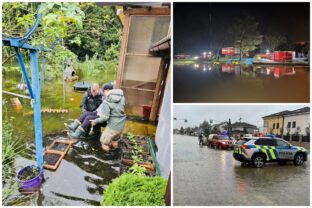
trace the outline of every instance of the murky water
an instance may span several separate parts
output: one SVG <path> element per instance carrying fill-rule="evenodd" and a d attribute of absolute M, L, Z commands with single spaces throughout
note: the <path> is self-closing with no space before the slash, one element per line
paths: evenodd
<path fill-rule="evenodd" d="M 173 176 L 174 180 L 173 197 L 174 205 L 188 205 L 197 206 L 204 205 L 208 206 L 217 205 L 277 205 L 281 206 L 298 205 L 303 205 L 308 206 L 310 203 L 310 169 L 309 160 L 302 166 L 294 166 L 291 162 L 281 166 L 275 163 L 267 164 L 262 168 L 241 167 L 240 162 L 234 160 L 232 156 L 233 151 L 225 150 L 217 150 L 208 148 L 205 146 L 199 147 L 197 137 L 174 135 L 173 139 L 174 145 Z"/>
<path fill-rule="evenodd" d="M 174 65 L 174 102 L 189 102 L 193 103 L 200 102 L 283 102 L 309 102 L 309 89 L 310 78 L 309 67 L 297 66 L 270 66 L 250 65 L 246 66 L 234 65 L 226 65 L 194 64 L 192 65 Z"/>
<path fill-rule="evenodd" d="M 119 158 L 120 152 L 104 153 L 100 147 L 99 139 L 94 139 L 90 140 L 82 140 L 73 145 L 65 157 L 56 171 L 51 171 L 45 170 L 44 176 L 45 180 L 39 192 L 29 195 L 23 195 L 17 191 L 13 193 L 10 199 L 9 205 L 99 205 L 102 197 L 103 191 L 112 180 L 119 175 Z M 60 81 L 45 82 L 42 89 L 41 102 L 42 108 L 60 108 L 69 109 L 68 113 L 61 114 L 57 113 L 42 113 L 43 143 L 45 147 L 50 145 L 54 139 L 58 139 L 67 138 L 62 133 L 64 126 L 63 122 L 68 122 L 76 118 L 81 114 L 79 105 L 84 92 L 77 92 L 73 90 L 73 83 L 64 83 Z M 20 98 L 23 108 L 19 110 L 12 106 L 10 100 L 13 96 L 3 94 L 3 98 L 7 102 L 3 107 L 3 120 L 11 120 L 14 126 L 14 132 L 25 144 L 27 151 L 23 156 L 18 156 L 15 161 L 16 169 L 35 163 L 35 142 L 34 135 L 33 116 L 27 114 L 32 111 L 29 100 Z M 156 126 L 146 123 L 127 120 L 124 132 L 130 132 L 140 135 L 148 135 L 152 136 L 155 134 Z M 3 79 L 3 89 L 7 91 L 18 92 L 16 87 L 21 76 L 6 75 Z M 99 80 L 99 76 L 90 77 L 87 81 L 103 83 L 114 80 L 115 73 L 111 73 Z"/>

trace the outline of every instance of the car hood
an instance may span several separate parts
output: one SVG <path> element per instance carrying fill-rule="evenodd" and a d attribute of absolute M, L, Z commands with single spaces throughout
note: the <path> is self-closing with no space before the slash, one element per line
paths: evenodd
<path fill-rule="evenodd" d="M 303 147 L 295 146 L 291 146 L 292 151 L 293 150 L 295 150 L 308 151 Z"/>

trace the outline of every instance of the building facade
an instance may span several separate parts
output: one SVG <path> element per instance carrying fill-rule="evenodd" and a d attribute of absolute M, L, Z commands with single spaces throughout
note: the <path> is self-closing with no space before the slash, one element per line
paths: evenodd
<path fill-rule="evenodd" d="M 310 110 L 310 108 L 309 107 L 305 107 L 292 111 L 284 111 L 262 117 L 264 121 L 264 132 L 262 133 L 266 133 L 278 135 L 300 135 L 307 136 L 309 133 Z"/>
<path fill-rule="evenodd" d="M 232 133 L 235 134 L 254 134 L 259 132 L 259 129 L 255 126 L 251 124 L 244 122 L 236 122 L 232 124 Z"/>
<path fill-rule="evenodd" d="M 305 136 L 309 135 L 310 129 L 309 131 L 310 123 L 310 111 L 309 107 L 305 107 L 307 108 L 302 108 L 291 112 L 291 113 L 284 116 L 284 129 L 283 134 L 286 135 L 301 135 Z"/>
<path fill-rule="evenodd" d="M 262 132 L 265 133 L 280 135 L 283 133 L 284 118 L 284 114 L 285 115 L 291 111 L 283 111 L 278 113 L 277 113 L 262 117 L 264 121 L 264 128 L 266 132 Z"/>

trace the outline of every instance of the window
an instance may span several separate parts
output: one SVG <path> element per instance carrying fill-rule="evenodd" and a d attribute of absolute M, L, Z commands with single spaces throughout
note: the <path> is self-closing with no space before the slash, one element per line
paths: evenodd
<path fill-rule="evenodd" d="M 273 123 L 273 129 L 275 129 L 275 123 Z"/>
<path fill-rule="evenodd" d="M 267 141 L 267 145 L 270 146 L 277 146 L 276 140 L 274 139 L 266 139 Z"/>
<path fill-rule="evenodd" d="M 276 141 L 273 139 L 266 138 L 262 138 L 260 139 L 259 139 L 256 141 L 255 142 L 256 145 L 260 145 L 271 146 L 276 146 Z"/>
<path fill-rule="evenodd" d="M 255 145 L 263 145 L 263 140 L 265 139 L 259 139 L 255 141 Z"/>
<path fill-rule="evenodd" d="M 280 139 L 276 140 L 278 146 L 285 147 L 289 146 L 290 145 L 286 142 L 282 140 L 278 140 Z"/>
<path fill-rule="evenodd" d="M 296 128 L 296 122 L 294 120 L 292 123 L 292 128 Z"/>
<path fill-rule="evenodd" d="M 279 123 L 276 124 L 276 129 L 279 129 Z"/>
<path fill-rule="evenodd" d="M 291 128 L 291 122 L 288 122 L 287 124 L 287 128 Z"/>

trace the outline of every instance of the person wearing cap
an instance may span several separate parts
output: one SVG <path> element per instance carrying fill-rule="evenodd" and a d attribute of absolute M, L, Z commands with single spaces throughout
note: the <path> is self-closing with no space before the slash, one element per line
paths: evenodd
<path fill-rule="evenodd" d="M 109 91 L 113 90 L 113 85 L 109 83 L 106 84 L 104 84 L 102 88 L 103 96 L 101 105 L 94 111 L 93 112 L 87 111 L 82 114 L 79 119 L 76 119 L 73 123 L 69 124 L 71 125 L 63 124 L 71 131 L 67 134 L 71 137 L 77 139 L 83 136 L 85 137 L 89 132 L 91 128 L 91 120 L 93 120 L 100 117 L 101 113 L 102 106 L 104 101 L 109 94 Z M 103 122 L 99 122 L 96 124 L 101 124 L 105 123 L 104 127 L 106 124 L 104 120 Z"/>
<path fill-rule="evenodd" d="M 96 119 L 91 120 L 92 126 L 103 122 L 107 122 L 107 125 L 105 129 L 100 138 L 101 145 L 103 150 L 107 152 L 109 151 L 111 147 L 116 148 L 118 147 L 118 140 L 124 128 L 125 124 L 126 117 L 125 112 L 125 100 L 123 92 L 121 89 L 114 89 L 107 92 L 106 97 L 103 102 L 98 109 L 99 115 Z"/>
<path fill-rule="evenodd" d="M 98 84 L 94 83 L 93 83 L 88 91 L 84 93 L 80 106 L 82 113 L 89 111 L 90 112 L 94 112 L 99 107 L 102 102 L 102 95 L 100 92 L 100 88 Z"/>

